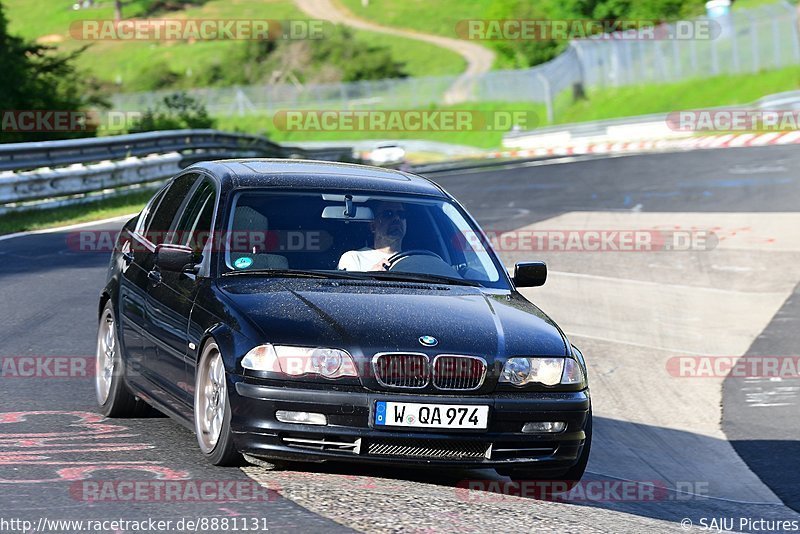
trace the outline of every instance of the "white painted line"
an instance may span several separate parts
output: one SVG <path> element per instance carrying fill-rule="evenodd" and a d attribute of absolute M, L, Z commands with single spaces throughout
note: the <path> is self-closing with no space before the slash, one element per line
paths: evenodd
<path fill-rule="evenodd" d="M 693 493 L 675 488 L 665 487 L 661 486 L 660 489 L 665 489 L 672 492 L 688 495 L 695 497 L 719 501 L 739 504 L 754 505 L 783 506 L 783 502 L 778 499 L 772 502 L 756 501 L 744 501 Z M 638 483 L 642 481 L 636 481 L 610 475 L 589 470 L 585 470 L 588 473 L 601 476 L 616 480 Z"/>
<path fill-rule="evenodd" d="M 128 214 L 100 220 L 79 223 L 58 227 L 48 228 L 21 232 L 0 236 L 0 241 L 3 241 L 19 237 L 42 234 L 53 233 L 65 230 L 69 230 L 118 221 L 129 219 L 136 215 L 136 213 Z"/>
<path fill-rule="evenodd" d="M 680 284 L 676 284 L 624 278 L 603 276 L 560 271 L 550 270 L 550 274 L 562 276 L 605 281 L 637 285 L 643 285 L 651 287 L 671 288 L 702 292 L 713 292 L 725 294 L 750 295 L 757 293 L 761 295 L 782 295 L 784 292 L 749 292 L 729 289 L 713 288 L 702 286 L 696 286 Z"/>
<path fill-rule="evenodd" d="M 575 337 L 600 341 L 648 349 L 685 355 L 702 356 L 715 356 L 712 354 L 704 353 L 688 350 L 676 349 L 672 349 L 659 346 L 620 340 L 598 336 L 564 331 L 564 332 L 570 339 Z"/>

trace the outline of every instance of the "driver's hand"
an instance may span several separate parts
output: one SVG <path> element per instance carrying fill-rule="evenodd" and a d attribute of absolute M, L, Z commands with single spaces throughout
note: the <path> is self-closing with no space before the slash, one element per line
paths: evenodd
<path fill-rule="evenodd" d="M 386 260 L 381 260 L 373 265 L 370 270 L 375 271 L 388 270 L 390 266 L 386 262 Z"/>

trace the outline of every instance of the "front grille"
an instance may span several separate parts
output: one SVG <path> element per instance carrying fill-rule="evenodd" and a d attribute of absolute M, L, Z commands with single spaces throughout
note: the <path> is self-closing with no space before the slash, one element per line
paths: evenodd
<path fill-rule="evenodd" d="M 367 453 L 371 455 L 422 458 L 457 459 L 483 459 L 487 456 L 488 443 L 464 441 L 424 440 L 407 441 L 403 440 L 371 440 L 367 446 Z"/>
<path fill-rule="evenodd" d="M 429 360 L 425 354 L 417 353 L 379 353 L 373 359 L 373 366 L 376 378 L 384 386 L 403 388 L 424 388 L 429 382 Z"/>
<path fill-rule="evenodd" d="M 361 444 L 361 438 L 354 439 L 350 438 L 341 438 L 334 436 L 324 436 L 320 439 L 285 436 L 281 439 L 286 446 L 325 451 L 352 452 L 356 454 L 360 454 Z"/>
<path fill-rule="evenodd" d="M 480 388 L 485 378 L 487 368 L 485 360 L 477 357 L 467 356 L 439 355 L 433 361 L 433 382 L 435 387 L 444 390 L 472 390 Z"/>

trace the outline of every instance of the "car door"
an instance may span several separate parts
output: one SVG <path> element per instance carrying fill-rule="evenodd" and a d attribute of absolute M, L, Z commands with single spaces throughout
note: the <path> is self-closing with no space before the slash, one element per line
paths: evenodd
<path fill-rule="evenodd" d="M 150 284 L 147 294 L 148 329 L 155 342 L 154 370 L 164 389 L 181 402 L 184 408 L 191 407 L 193 399 L 191 382 L 188 378 L 189 366 L 187 361 L 189 357 L 188 334 L 190 312 L 197 289 L 197 275 L 192 273 L 181 273 L 162 270 L 154 265 L 154 274 L 150 277 L 159 281 Z M 188 246 L 194 249 L 198 262 L 202 257 L 204 243 L 209 233 L 216 199 L 216 191 L 212 179 L 204 177 L 197 180 L 178 211 L 164 240 L 166 244 Z"/>
<path fill-rule="evenodd" d="M 148 390 L 164 402 L 163 394 L 167 393 L 173 396 L 177 396 L 168 378 L 171 374 L 169 365 L 165 365 L 161 360 L 164 355 L 163 351 L 159 352 L 158 347 L 164 343 L 160 336 L 167 328 L 154 329 L 153 325 L 163 323 L 166 319 L 175 322 L 175 318 L 163 316 L 160 309 L 153 309 L 152 302 L 148 297 L 153 288 L 161 284 L 160 274 L 155 263 L 157 246 L 170 240 L 170 232 L 177 217 L 186 203 L 199 177 L 195 172 L 180 175 L 174 179 L 166 190 L 161 200 L 155 209 L 144 238 L 148 253 L 142 256 L 141 267 L 147 280 L 143 297 L 144 310 L 144 329 L 142 337 L 143 353 L 141 364 L 141 375 L 149 381 Z"/>
<path fill-rule="evenodd" d="M 145 354 L 144 333 L 146 329 L 145 312 L 147 290 L 149 283 L 147 275 L 150 269 L 154 247 L 147 235 L 155 211 L 162 199 L 167 188 L 165 185 L 144 208 L 134 228 L 121 236 L 120 245 L 122 256 L 119 303 L 120 331 L 122 345 L 125 350 L 128 380 L 141 386 L 142 370 Z"/>

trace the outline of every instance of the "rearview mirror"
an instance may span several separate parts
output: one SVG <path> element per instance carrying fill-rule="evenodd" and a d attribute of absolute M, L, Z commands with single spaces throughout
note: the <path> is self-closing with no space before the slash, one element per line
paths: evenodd
<path fill-rule="evenodd" d="M 321 217 L 324 219 L 333 219 L 353 221 L 359 221 L 366 222 L 374 220 L 374 215 L 370 207 L 364 206 L 355 206 L 355 213 L 347 215 L 346 216 L 347 206 L 326 206 L 323 211 Z"/>
<path fill-rule="evenodd" d="M 536 261 L 534 262 L 520 262 L 515 265 L 514 276 L 514 283 L 516 287 L 535 287 L 544 285 L 547 277 L 547 267 L 545 262 Z"/>
<path fill-rule="evenodd" d="M 173 272 L 195 272 L 195 252 L 188 246 L 165 244 L 157 245 L 156 252 L 156 258 L 155 262 L 158 267 L 163 270 Z"/>

